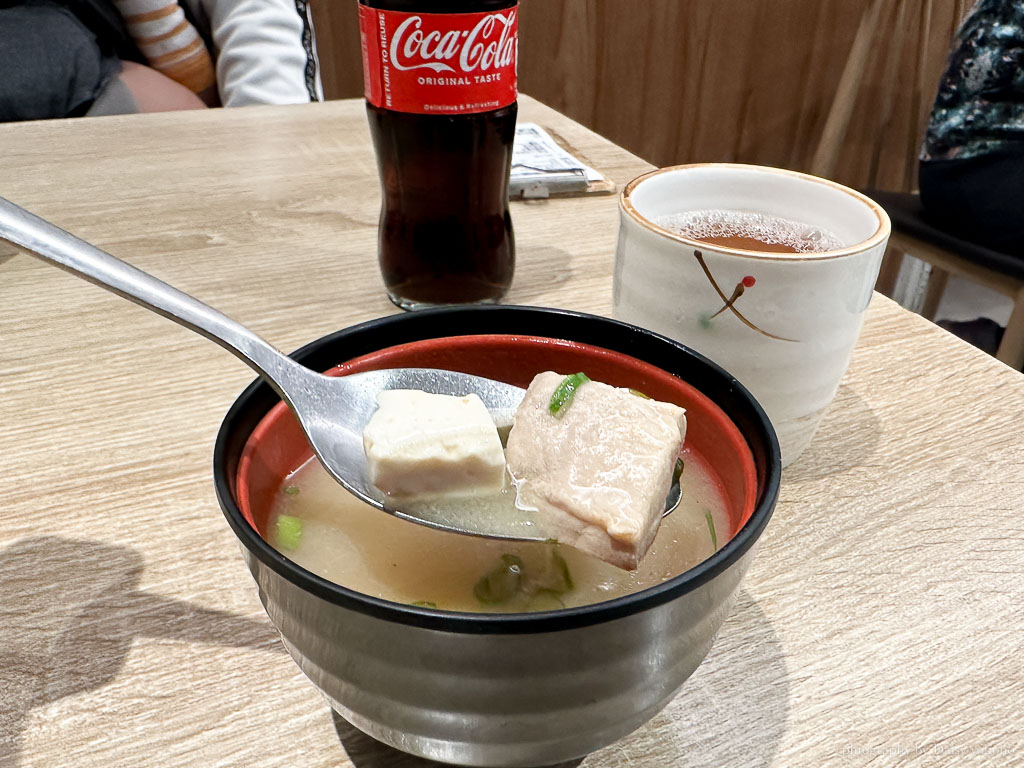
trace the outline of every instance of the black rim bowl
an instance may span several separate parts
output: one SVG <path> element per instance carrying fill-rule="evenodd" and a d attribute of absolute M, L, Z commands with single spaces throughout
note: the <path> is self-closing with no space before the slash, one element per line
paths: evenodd
<path fill-rule="evenodd" d="M 665 582 L 619 598 L 580 607 L 522 614 L 497 614 L 454 612 L 395 603 L 339 586 L 299 566 L 270 546 L 244 518 L 233 494 L 240 456 L 254 428 L 281 399 L 261 378 L 254 381 L 238 397 L 226 415 L 216 438 L 213 466 L 216 493 L 225 518 L 245 548 L 264 565 L 302 589 L 336 605 L 396 623 L 452 632 L 479 634 L 515 634 L 557 631 L 610 621 L 658 606 L 690 591 L 723 573 L 753 546 L 765 528 L 778 497 L 781 468 L 778 440 L 765 412 L 745 388 L 721 367 L 680 343 L 641 328 L 606 318 L 563 310 L 513 306 L 468 306 L 417 311 L 368 321 L 315 340 L 290 356 L 313 370 L 324 371 L 350 359 L 391 346 L 438 337 L 486 334 L 515 334 L 553 337 L 604 347 L 643 360 L 681 378 L 711 399 L 728 415 L 746 439 L 754 459 L 758 487 L 753 514 L 740 530 L 715 555 Z"/>

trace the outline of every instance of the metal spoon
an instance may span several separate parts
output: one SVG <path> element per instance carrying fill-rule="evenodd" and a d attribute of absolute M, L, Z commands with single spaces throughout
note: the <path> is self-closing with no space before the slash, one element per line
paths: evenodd
<path fill-rule="evenodd" d="M 452 371 L 418 368 L 389 369 L 336 377 L 322 375 L 292 360 L 244 326 L 185 293 L 124 262 L 0 196 L 0 237 L 25 251 L 172 320 L 223 346 L 251 367 L 272 386 L 296 416 L 314 452 L 328 472 L 350 492 L 380 510 L 428 526 L 470 535 L 542 541 L 525 535 L 503 536 L 441 524 L 408 513 L 389 504 L 387 499 L 370 481 L 362 437 L 363 430 L 377 406 L 376 394 L 387 389 L 417 389 L 436 394 L 466 395 L 473 392 L 481 398 L 500 430 L 511 425 L 514 413 L 526 391 L 502 382 Z M 674 502 L 678 505 L 678 485 L 674 486 Z"/>

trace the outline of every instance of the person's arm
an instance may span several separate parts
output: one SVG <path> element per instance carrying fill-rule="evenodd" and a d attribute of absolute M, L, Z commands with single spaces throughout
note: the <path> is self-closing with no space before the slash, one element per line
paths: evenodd
<path fill-rule="evenodd" d="M 304 0 L 200 0 L 210 24 L 210 31 L 215 50 L 217 82 L 222 104 L 227 107 L 254 104 L 283 104 L 307 102 L 321 97 L 318 68 L 315 59 L 313 35 Z"/>

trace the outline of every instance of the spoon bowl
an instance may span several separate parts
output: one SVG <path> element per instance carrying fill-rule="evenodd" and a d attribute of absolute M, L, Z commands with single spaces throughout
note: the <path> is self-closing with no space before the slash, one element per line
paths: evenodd
<path fill-rule="evenodd" d="M 525 389 L 491 379 L 447 370 L 424 368 L 400 368 L 371 371 L 343 376 L 326 376 L 300 366 L 302 373 L 292 386 L 279 388 L 279 393 L 295 415 L 315 454 L 330 474 L 349 491 L 367 503 L 389 514 L 424 525 L 462 534 L 506 539 L 540 541 L 544 539 L 521 533 L 502 535 L 417 515 L 414 507 L 400 507 L 371 483 L 362 437 L 363 430 L 377 407 L 376 396 L 380 391 L 396 389 L 417 389 L 433 394 L 458 395 L 475 394 L 479 396 L 501 432 L 506 433 L 511 426 L 515 411 L 525 393 Z"/>

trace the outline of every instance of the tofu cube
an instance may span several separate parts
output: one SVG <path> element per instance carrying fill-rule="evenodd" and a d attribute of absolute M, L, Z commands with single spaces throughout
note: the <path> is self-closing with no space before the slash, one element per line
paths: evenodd
<path fill-rule="evenodd" d="M 566 376 L 545 371 L 534 378 L 517 413 L 507 443 L 506 460 L 517 491 L 517 504 L 537 511 L 537 518 L 545 533 L 565 544 L 587 552 L 623 569 L 634 570 L 649 548 L 660 523 L 675 464 L 684 438 L 686 425 L 684 410 L 676 405 L 644 398 L 625 390 L 590 380 L 578 387 L 570 403 L 556 416 L 549 411 L 550 398 Z"/>
<path fill-rule="evenodd" d="M 505 457 L 495 424 L 479 397 L 474 394 L 461 397 L 431 394 L 417 390 L 388 390 L 378 394 L 378 408 L 363 431 L 364 447 L 369 465 L 371 482 L 386 494 L 398 497 L 465 495 L 501 489 L 505 479 Z"/>

